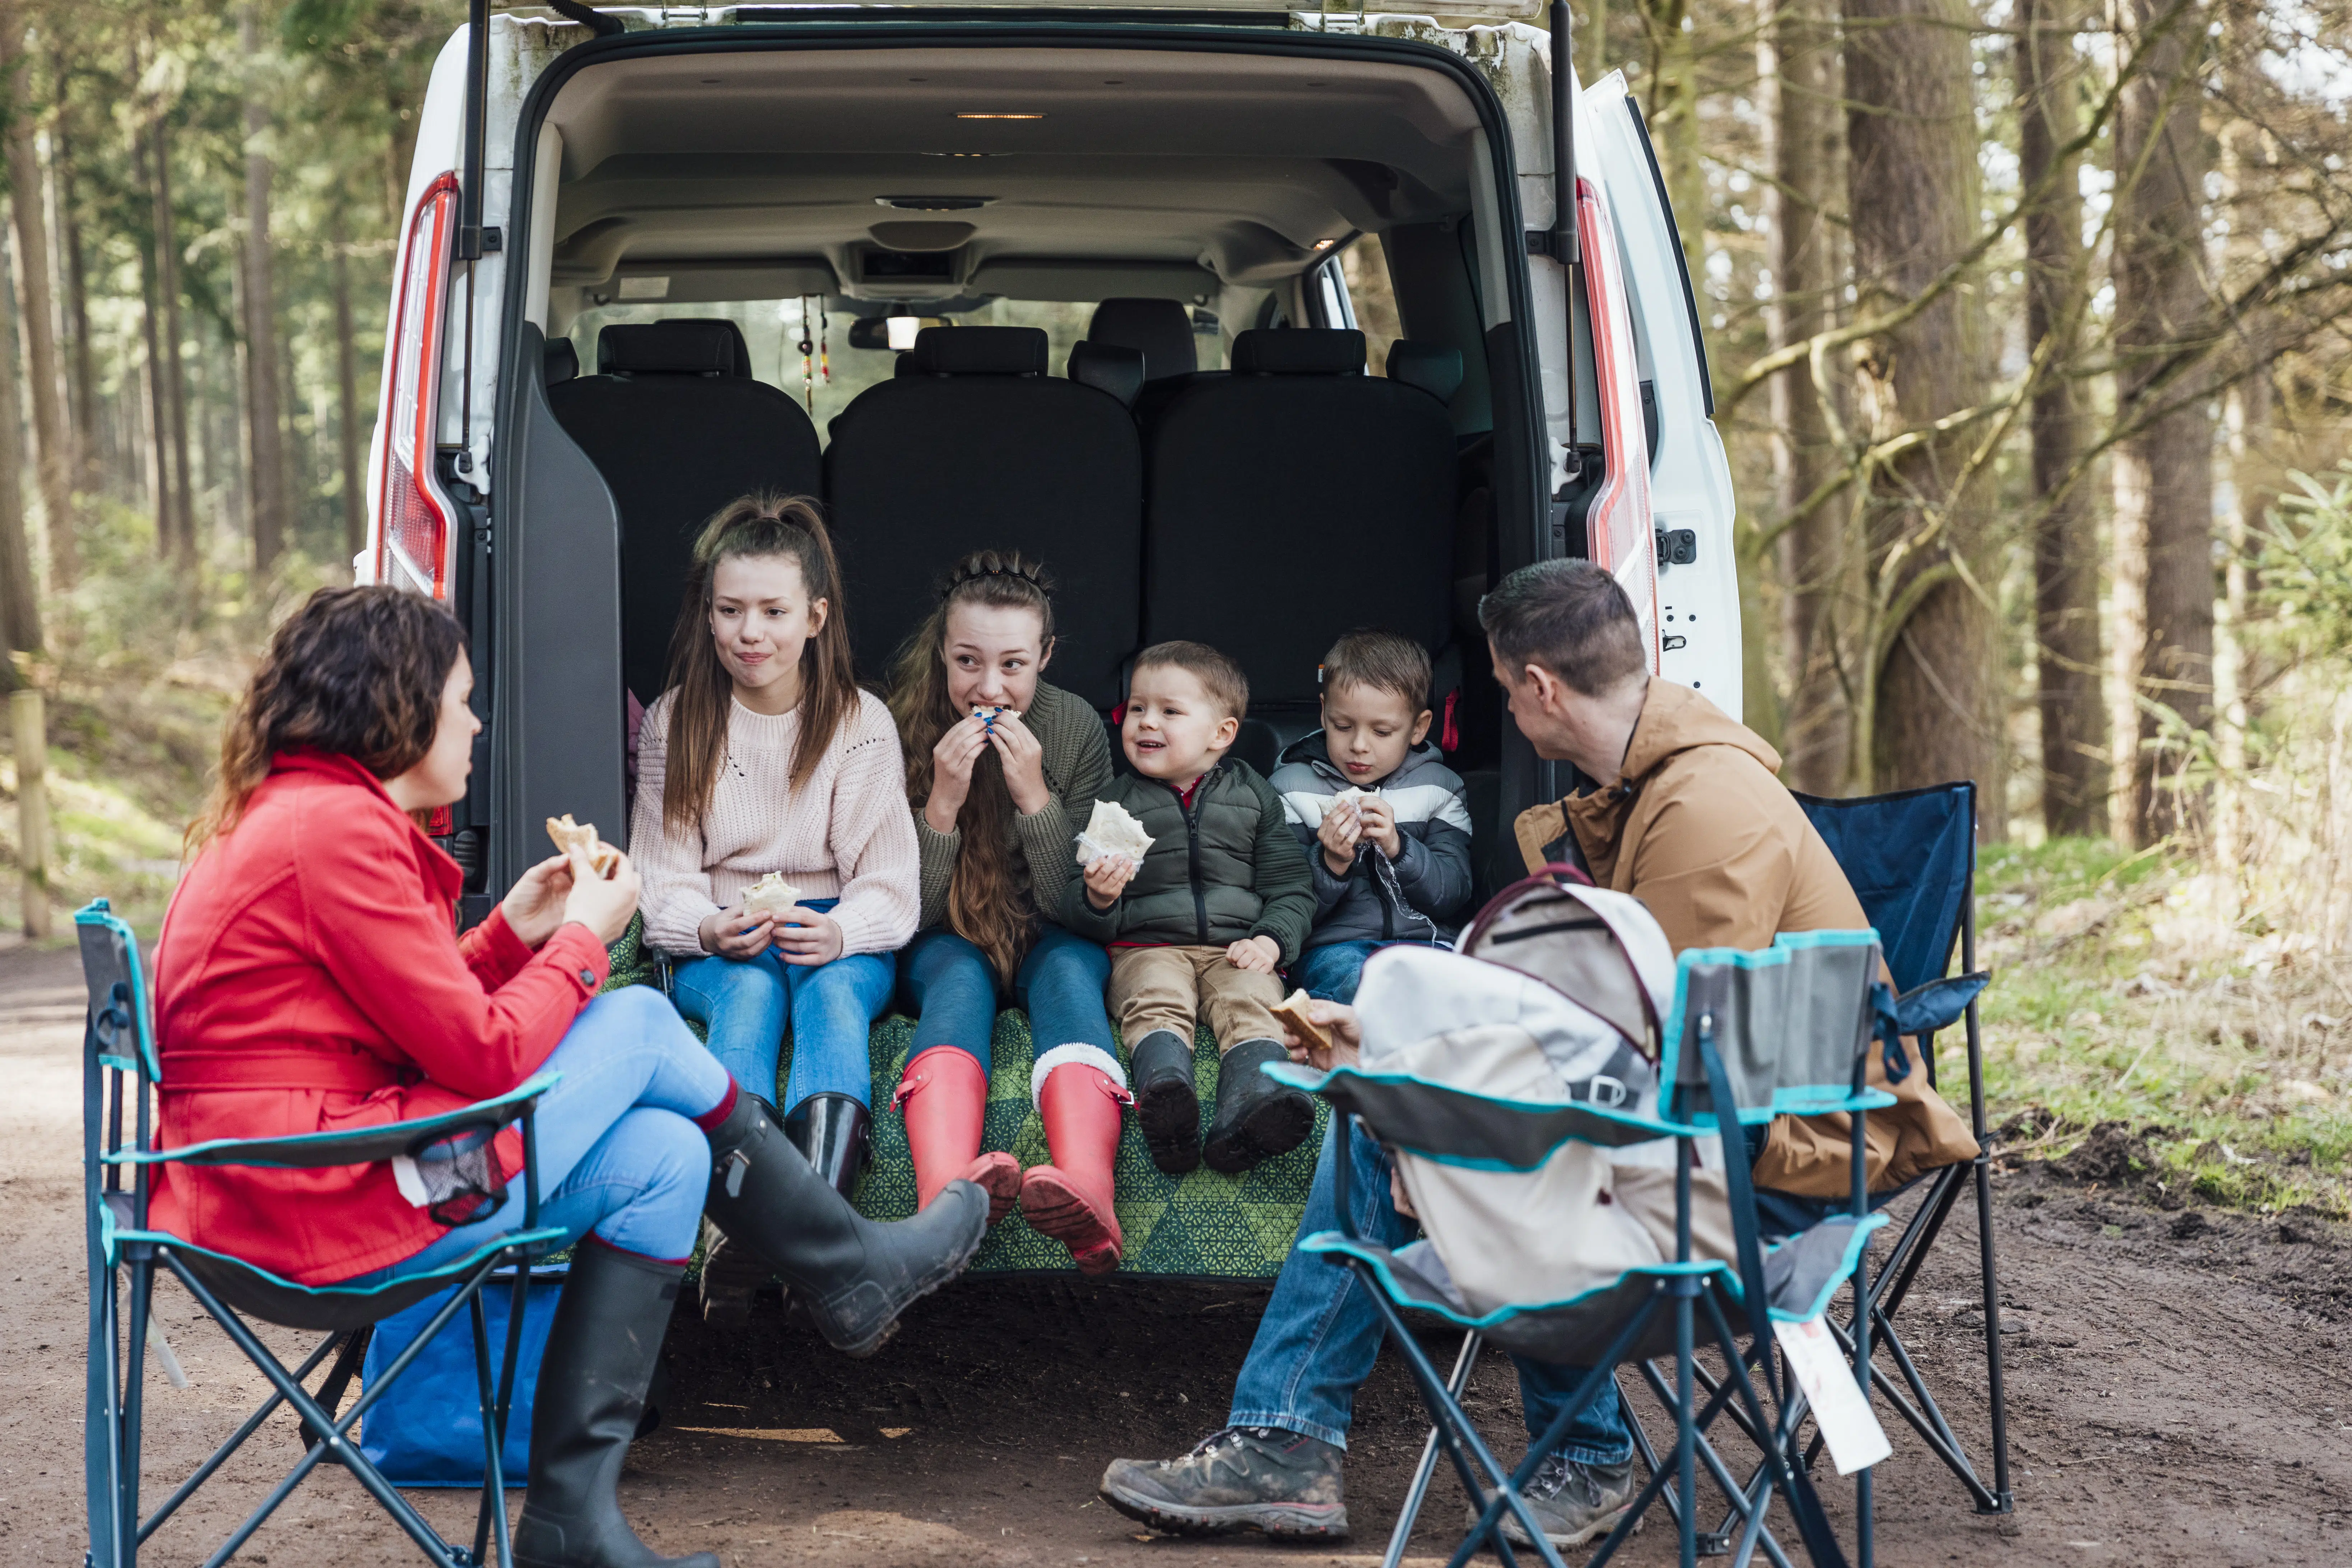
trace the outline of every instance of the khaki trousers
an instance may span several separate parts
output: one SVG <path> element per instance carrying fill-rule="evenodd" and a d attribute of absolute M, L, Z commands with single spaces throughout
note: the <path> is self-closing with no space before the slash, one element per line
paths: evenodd
<path fill-rule="evenodd" d="M 1193 1037 L 1196 1016 L 1204 1008 L 1221 1054 L 1249 1039 L 1281 1040 L 1282 1030 L 1268 1009 L 1286 994 L 1276 974 L 1235 968 L 1222 946 L 1184 945 L 1112 949 L 1107 1000 L 1129 1048 L 1153 1030 L 1170 1030 L 1189 1043 Z"/>

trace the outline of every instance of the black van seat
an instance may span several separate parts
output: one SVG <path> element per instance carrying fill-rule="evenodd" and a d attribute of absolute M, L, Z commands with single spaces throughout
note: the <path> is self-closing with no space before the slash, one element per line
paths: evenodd
<path fill-rule="evenodd" d="M 1108 394 L 1131 409 L 1145 383 L 1146 357 L 1140 351 L 1114 344 L 1083 341 L 1073 345 L 1065 366 L 1067 379 Z"/>
<path fill-rule="evenodd" d="M 776 387 L 750 379 L 750 357 L 740 328 L 727 321 L 684 320 L 604 327 L 595 353 L 601 374 L 560 382 L 547 390 L 557 420 L 594 463 L 614 496 L 620 517 L 623 674 L 626 689 L 647 705 L 664 689 L 668 648 L 696 536 L 702 523 L 733 500 L 755 489 L 814 495 L 821 485 L 822 468 L 815 427 L 799 405 Z"/>
<path fill-rule="evenodd" d="M 544 383 L 550 387 L 575 378 L 579 375 L 579 362 L 576 349 L 569 339 L 558 337 L 546 342 L 543 350 Z"/>
<path fill-rule="evenodd" d="M 1183 638 L 1210 642 L 1240 660 L 1251 677 L 1253 721 L 1273 731 L 1255 744 L 1285 743 L 1314 727 L 1319 660 L 1336 637 L 1356 626 L 1380 626 L 1415 639 L 1435 653 L 1448 639 L 1456 444 L 1444 403 L 1402 381 L 1366 377 L 1364 334 L 1349 329 L 1279 329 L 1244 331 L 1234 341 L 1232 374 L 1186 384 L 1148 420 L 1145 642 Z"/>
<path fill-rule="evenodd" d="M 1190 311 L 1180 302 L 1172 300 L 1144 298 L 1114 298 L 1099 301 L 1090 320 L 1087 342 L 1130 348 L 1144 354 L 1146 383 L 1192 374 L 1198 367 Z"/>
<path fill-rule="evenodd" d="M 938 580 L 959 556 L 977 548 L 1018 550 L 1042 558 L 1062 586 L 1055 601 L 1059 643 L 1046 678 L 1106 710 L 1118 700 L 1119 662 L 1137 647 L 1141 566 L 1141 450 L 1137 428 L 1121 400 L 1090 384 L 1047 375 L 1048 338 L 1041 329 L 1009 327 L 924 328 L 897 376 L 866 388 L 831 423 L 825 459 L 827 491 L 852 605 L 849 628 L 862 679 L 885 679 L 891 655 L 930 609 Z"/>

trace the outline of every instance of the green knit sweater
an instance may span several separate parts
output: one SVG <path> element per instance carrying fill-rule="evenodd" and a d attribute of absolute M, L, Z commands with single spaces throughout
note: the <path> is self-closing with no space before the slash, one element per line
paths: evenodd
<path fill-rule="evenodd" d="M 1015 844 L 1014 876 L 1031 914 L 1052 920 L 1061 905 L 1065 888 L 1076 874 L 1074 841 L 1112 774 L 1104 722 L 1090 706 L 1075 695 L 1040 680 L 1023 722 L 1041 743 L 1043 773 L 1051 797 L 1045 806 L 1034 814 L 1014 816 L 1012 825 Z M 913 810 L 920 853 L 919 929 L 928 930 L 945 924 L 950 888 L 962 844 L 962 828 L 944 835 L 933 830 L 918 804 Z"/>

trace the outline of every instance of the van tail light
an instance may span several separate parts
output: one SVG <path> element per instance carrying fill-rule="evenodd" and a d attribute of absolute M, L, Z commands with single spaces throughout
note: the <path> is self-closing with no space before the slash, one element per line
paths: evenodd
<path fill-rule="evenodd" d="M 455 174 L 444 173 L 427 187 L 411 216 L 404 241 L 393 363 L 381 426 L 385 439 L 377 517 L 376 582 L 401 582 L 446 602 L 451 591 L 452 507 L 435 473 L 440 376 L 453 235 L 460 193 Z"/>
<path fill-rule="evenodd" d="M 1591 180 L 1578 180 L 1578 204 L 1594 361 L 1605 476 L 1588 510 L 1588 553 L 1592 560 L 1609 570 L 1624 588 L 1641 622 L 1654 673 L 1660 662 L 1656 558 L 1646 436 L 1642 411 L 1638 367 L 1617 240 L 1607 208 Z"/>

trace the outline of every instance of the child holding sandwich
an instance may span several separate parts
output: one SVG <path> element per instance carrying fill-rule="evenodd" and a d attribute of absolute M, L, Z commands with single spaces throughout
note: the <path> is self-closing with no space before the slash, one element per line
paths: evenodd
<path fill-rule="evenodd" d="M 1352 1003 L 1364 961 L 1379 946 L 1398 942 L 1449 945 L 1473 894 L 1470 820 L 1463 781 L 1444 763 L 1439 747 L 1427 739 L 1433 715 L 1427 702 L 1433 669 L 1426 650 L 1411 639 L 1385 631 L 1358 630 L 1340 638 L 1326 655 L 1321 672 L 1321 729 L 1289 746 L 1271 779 L 1312 869 L 1316 904 L 1315 921 L 1292 978 L 1314 998 Z"/>
<path fill-rule="evenodd" d="M 787 1024 L 793 1049 L 781 1099 L 782 1127 L 820 1173 L 847 1197 L 863 1165 L 870 1099 L 869 1026 L 893 992 L 893 954 L 917 927 L 919 853 L 904 798 L 899 739 L 886 706 L 855 684 L 836 559 L 814 501 L 755 494 L 729 504 L 700 533 L 671 651 L 671 688 L 646 710 L 630 844 L 643 879 L 646 942 L 675 961 L 673 993 L 679 1012 L 708 1026 L 708 1047 L 749 1095 L 775 1096 Z M 740 1323 L 770 1269 L 720 1239 L 708 1252 L 702 1279 L 706 1317 Z"/>
<path fill-rule="evenodd" d="M 1162 642 L 1138 656 L 1122 718 L 1121 744 L 1134 773 L 1113 780 L 1100 796 L 1138 818 L 1151 842 L 1139 861 L 1124 854 L 1098 854 L 1063 894 L 1061 923 L 1111 948 L 1108 1004 L 1129 1045 L 1137 1116 L 1156 1165 L 1179 1174 L 1206 1160 L 1212 1169 L 1234 1174 L 1296 1147 L 1312 1128 L 1313 1106 L 1307 1096 L 1263 1076 L 1262 1065 L 1286 1059 L 1281 1027 L 1268 1009 L 1285 994 L 1276 971 L 1298 958 L 1315 906 L 1311 877 L 1274 788 L 1245 763 L 1228 756 L 1247 708 L 1247 679 L 1233 659 L 1198 642 Z M 1205 1009 L 1222 1056 L 1214 1113 L 1203 1145 L 1192 1065 L 1194 1021 Z"/>

